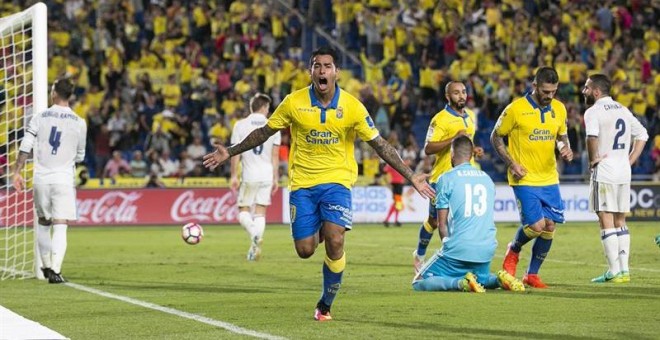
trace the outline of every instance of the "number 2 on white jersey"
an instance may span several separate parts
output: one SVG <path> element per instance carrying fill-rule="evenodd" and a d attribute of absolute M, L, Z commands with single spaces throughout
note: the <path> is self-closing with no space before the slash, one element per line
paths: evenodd
<path fill-rule="evenodd" d="M 472 184 L 465 184 L 465 202 L 464 217 L 471 217 L 474 212 L 474 216 L 482 216 L 486 212 L 487 206 L 487 191 L 485 186 L 481 184 L 476 184 L 473 188 Z"/>
<path fill-rule="evenodd" d="M 618 119 L 615 124 L 616 131 L 617 130 L 618 130 L 617 134 L 615 136 L 613 146 L 613 150 L 624 149 L 625 149 L 626 145 L 625 141 L 624 143 L 619 143 L 619 138 L 623 136 L 625 134 L 626 130 L 626 125 L 624 120 L 622 119 Z"/>

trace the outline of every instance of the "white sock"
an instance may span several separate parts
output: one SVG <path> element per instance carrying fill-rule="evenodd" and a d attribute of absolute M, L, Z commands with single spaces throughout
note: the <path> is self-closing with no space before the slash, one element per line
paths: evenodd
<path fill-rule="evenodd" d="M 61 273 L 61 270 L 67 247 L 67 224 L 53 224 L 52 250 L 53 266 L 50 268 L 56 273 Z"/>
<path fill-rule="evenodd" d="M 52 268 L 51 253 L 52 248 L 51 233 L 51 225 L 46 226 L 44 225 L 38 224 L 37 239 L 39 250 L 40 255 L 42 262 L 42 268 Z"/>
<path fill-rule="evenodd" d="M 250 213 L 251 212 L 244 211 L 240 212 L 239 211 L 238 219 L 240 224 L 248 233 L 251 239 L 253 238 L 255 234 L 254 229 L 254 222 Z"/>
<path fill-rule="evenodd" d="M 263 238 L 263 237 L 265 230 L 265 224 L 266 224 L 265 220 L 265 216 L 256 216 L 254 220 L 254 228 L 255 234 L 259 239 Z"/>
<path fill-rule="evenodd" d="M 630 244 L 630 236 L 629 231 L 627 226 L 621 226 L 623 227 L 616 228 L 618 243 L 619 263 L 621 271 L 629 271 L 629 266 Z"/>
<path fill-rule="evenodd" d="M 603 245 L 606 258 L 609 268 L 609 272 L 614 275 L 618 274 L 620 270 L 619 261 L 619 241 L 618 243 L 617 233 L 615 228 L 610 228 L 606 229 L 601 229 L 601 241 Z"/>

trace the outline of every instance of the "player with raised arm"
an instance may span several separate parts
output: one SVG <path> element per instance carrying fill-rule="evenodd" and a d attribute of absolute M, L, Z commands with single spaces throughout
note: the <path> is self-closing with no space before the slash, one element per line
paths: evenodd
<path fill-rule="evenodd" d="M 354 142 L 357 137 L 366 142 L 389 164 L 409 180 L 419 193 L 428 198 L 433 197 L 434 191 L 426 181 L 427 174 L 416 174 L 404 164 L 397 152 L 386 140 L 381 137 L 364 105 L 357 99 L 337 86 L 338 71 L 336 50 L 328 47 L 321 47 L 312 53 L 310 60 L 311 85 L 288 95 L 276 109 L 265 126 L 255 130 L 239 143 L 228 148 L 219 145 L 215 151 L 204 156 L 204 166 L 214 169 L 231 157 L 260 145 L 280 129 L 291 128 L 291 146 L 289 163 L 291 228 L 295 248 L 299 257 L 308 258 L 313 255 L 321 240 L 325 240 L 325 258 L 323 266 L 323 288 L 321 297 L 316 306 L 314 318 L 319 321 L 331 321 L 330 309 L 341 284 L 346 261 L 344 250 L 345 231 L 352 229 L 352 209 L 351 188 L 357 178 L 357 164 L 354 158 Z"/>
<path fill-rule="evenodd" d="M 591 172 L 590 185 L 589 210 L 597 214 L 599 220 L 601 240 L 609 269 L 602 275 L 590 281 L 596 283 L 624 283 L 630 281 L 629 265 L 630 243 L 630 236 L 626 221 L 626 213 L 630 211 L 630 199 L 631 167 L 641 154 L 649 136 L 646 130 L 628 109 L 610 97 L 611 83 L 607 76 L 596 73 L 588 78 L 582 91 L 585 98 L 585 103 L 589 106 L 584 115 L 587 140 L 587 148 Z M 631 150 L 631 139 L 633 142 Z"/>
<path fill-rule="evenodd" d="M 450 81 L 445 87 L 445 97 L 448 103 L 445 107 L 432 118 L 427 133 L 424 151 L 427 156 L 435 155 L 435 161 L 430 178 L 430 183 L 435 183 L 441 175 L 452 168 L 450 152 L 451 143 L 454 138 L 461 135 L 467 135 L 470 139 L 474 138 L 476 117 L 473 112 L 465 107 L 467 99 L 466 86 L 461 82 Z M 427 248 L 437 226 L 435 203 L 431 200 L 429 207 L 429 213 L 427 218 L 420 227 L 417 249 L 413 253 L 414 267 L 416 274 L 424 262 Z M 478 157 L 483 153 L 483 149 L 476 147 L 475 152 Z"/>
<path fill-rule="evenodd" d="M 266 209 L 271 203 L 271 195 L 275 193 L 278 188 L 279 173 L 278 169 L 279 163 L 279 148 L 281 141 L 281 134 L 277 132 L 261 145 L 254 148 L 250 151 L 231 159 L 231 175 L 230 184 L 233 192 L 239 188 L 238 172 L 239 161 L 242 167 L 240 186 L 238 194 L 239 222 L 249 235 L 251 243 L 247 256 L 247 260 L 252 261 L 258 260 L 261 254 L 261 246 L 265 229 L 265 221 Z M 261 93 L 257 93 L 250 100 L 249 104 L 251 114 L 237 122 L 233 129 L 231 137 L 231 144 L 237 144 L 253 131 L 258 128 L 263 127 L 266 123 L 271 101 L 270 97 Z M 254 218 L 250 212 L 254 208 Z"/>
<path fill-rule="evenodd" d="M 508 181 L 514 192 L 518 205 L 521 220 L 521 224 L 512 242 L 508 244 L 502 268 L 514 276 L 522 247 L 531 240 L 535 239 L 529 266 L 523 278 L 523 283 L 536 288 L 548 288 L 538 275 L 541 266 L 551 247 L 556 223 L 564 223 L 564 208 L 559 188 L 559 181 L 554 150 L 556 145 L 563 160 L 572 161 L 573 154 L 568 141 L 566 119 L 567 115 L 565 106 L 555 98 L 559 81 L 557 72 L 552 67 L 541 67 L 536 73 L 533 83 L 533 91 L 509 104 L 500 115 L 491 136 L 491 142 L 496 152 L 506 165 L 508 170 Z M 503 140 L 508 136 L 508 146 Z"/>
<path fill-rule="evenodd" d="M 422 268 L 413 281 L 413 289 L 419 291 L 439 291 L 458 290 L 481 293 L 485 292 L 484 288 L 492 289 L 501 287 L 507 290 L 524 291 L 524 284 L 502 269 L 495 275 L 490 273 L 490 265 L 497 246 L 496 229 L 494 222 L 494 208 L 495 186 L 491 178 L 484 172 L 473 167 L 470 163 L 473 153 L 473 144 L 468 136 L 462 135 L 455 138 L 451 144 L 451 162 L 454 167 L 440 176 L 436 186 L 436 197 L 435 202 L 437 211 L 438 228 L 442 241 L 442 247 Z"/>
<path fill-rule="evenodd" d="M 21 174 L 29 154 L 35 148 L 35 159 L 33 179 L 35 208 L 38 218 L 37 242 L 43 266 L 41 270 L 50 283 L 65 283 L 61 270 L 67 247 L 67 224 L 77 219 L 76 204 L 76 192 L 74 180 L 75 163 L 84 161 L 87 129 L 85 120 L 79 117 L 69 106 L 68 100 L 75 87 L 69 79 L 63 78 L 55 81 L 50 94 L 53 105 L 45 111 L 33 115 L 20 146 L 18 158 L 13 170 L 13 186 L 18 191 L 25 189 L 25 181 Z"/>

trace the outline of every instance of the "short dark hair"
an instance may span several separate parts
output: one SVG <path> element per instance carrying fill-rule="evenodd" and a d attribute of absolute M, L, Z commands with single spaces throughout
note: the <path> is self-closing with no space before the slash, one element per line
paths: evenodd
<path fill-rule="evenodd" d="M 67 100 L 70 98 L 74 91 L 74 85 L 70 78 L 60 78 L 54 81 L 53 87 L 55 92 L 60 99 Z"/>
<path fill-rule="evenodd" d="M 551 67 L 546 66 L 538 69 L 535 75 L 534 81 L 537 85 L 544 84 L 556 84 L 559 82 L 558 75 L 557 71 Z"/>
<path fill-rule="evenodd" d="M 603 74 L 595 74 L 588 77 L 591 81 L 591 86 L 595 88 L 597 88 L 604 94 L 609 95 L 611 90 L 611 82 L 607 76 Z"/>
<path fill-rule="evenodd" d="M 338 68 L 340 63 L 339 62 L 339 56 L 337 51 L 331 47 L 327 46 L 322 46 L 312 52 L 309 63 L 310 68 L 312 66 L 314 62 L 314 58 L 319 55 L 328 55 L 332 56 L 334 65 Z"/>
<path fill-rule="evenodd" d="M 462 159 L 471 159 L 473 152 L 473 143 L 469 136 L 461 135 L 452 140 L 452 147 L 454 155 Z"/>
<path fill-rule="evenodd" d="M 253 113 L 265 105 L 270 105 L 271 101 L 272 102 L 271 98 L 267 95 L 262 93 L 256 93 L 250 100 L 249 104 L 250 106 L 251 113 Z"/>

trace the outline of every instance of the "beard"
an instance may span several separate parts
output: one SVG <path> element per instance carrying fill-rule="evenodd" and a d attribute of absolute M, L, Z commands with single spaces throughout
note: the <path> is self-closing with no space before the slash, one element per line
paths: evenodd
<path fill-rule="evenodd" d="M 466 106 L 466 102 L 465 101 L 461 102 L 456 102 L 450 101 L 450 106 L 459 110 L 461 110 Z"/>
<path fill-rule="evenodd" d="M 533 96 L 533 98 L 537 103 L 539 105 L 542 107 L 544 107 L 550 105 L 552 101 L 552 98 L 541 98 L 540 94 L 537 93 L 537 95 Z"/>
<path fill-rule="evenodd" d="M 594 104 L 596 100 L 595 99 L 593 95 L 585 95 L 585 104 L 590 106 Z"/>

